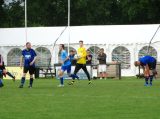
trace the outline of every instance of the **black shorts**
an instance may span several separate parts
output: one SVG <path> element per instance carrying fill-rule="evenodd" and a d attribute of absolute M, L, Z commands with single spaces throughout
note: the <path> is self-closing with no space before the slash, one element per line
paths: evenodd
<path fill-rule="evenodd" d="M 0 74 L 0 78 L 3 78 L 3 73 L 2 73 L 5 68 L 4 64 L 3 66 L 0 66 L 0 70 L 2 71 Z"/>
<path fill-rule="evenodd" d="M 35 67 L 24 67 L 23 72 L 23 73 L 27 73 L 29 70 L 29 74 L 32 75 L 35 73 Z"/>
<path fill-rule="evenodd" d="M 148 64 L 150 70 L 155 70 L 156 68 L 157 61 L 156 60 L 153 62 Z"/>

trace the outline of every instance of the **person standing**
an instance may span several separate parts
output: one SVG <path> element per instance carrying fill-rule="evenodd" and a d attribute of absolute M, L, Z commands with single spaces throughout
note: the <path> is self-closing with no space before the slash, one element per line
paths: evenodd
<path fill-rule="evenodd" d="M 22 69 L 22 63 L 24 64 L 23 67 L 23 75 L 21 79 L 21 83 L 19 87 L 19 88 L 23 88 L 25 82 L 25 78 L 28 71 L 29 71 L 30 76 L 30 80 L 28 88 L 32 88 L 33 80 L 33 75 L 35 72 L 35 63 L 37 54 L 36 53 L 31 47 L 31 43 L 29 42 L 27 42 L 26 45 L 26 50 L 25 48 L 22 52 L 22 55 L 20 61 L 20 66 Z"/>
<path fill-rule="evenodd" d="M 87 69 L 86 64 L 86 57 L 87 55 L 86 50 L 83 45 L 83 41 L 81 40 L 80 39 L 79 44 L 80 46 L 77 51 L 77 58 L 76 56 L 77 61 L 74 72 L 75 76 L 76 75 L 80 69 L 84 69 L 83 70 L 87 76 L 88 80 L 89 80 L 88 84 L 91 84 L 91 80 L 90 75 Z M 74 81 L 75 83 L 75 78 L 72 79 L 74 80 L 70 83 L 69 84 L 69 85 L 73 85 Z"/>
<path fill-rule="evenodd" d="M 92 56 L 90 52 L 90 50 L 87 50 L 86 63 L 86 64 L 91 65 L 92 63 Z"/>
<path fill-rule="evenodd" d="M 104 49 L 102 48 L 101 47 L 100 52 L 97 59 L 99 60 L 99 65 L 98 70 L 100 74 L 100 79 L 105 78 L 106 78 L 106 59 L 107 57 L 105 53 L 104 54 Z"/>

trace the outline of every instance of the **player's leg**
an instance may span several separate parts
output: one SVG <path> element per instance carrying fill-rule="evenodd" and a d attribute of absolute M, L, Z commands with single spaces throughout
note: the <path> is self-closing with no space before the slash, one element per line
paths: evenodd
<path fill-rule="evenodd" d="M 99 77 L 101 80 L 103 76 L 102 71 L 102 65 L 99 65 L 98 68 L 99 73 Z"/>
<path fill-rule="evenodd" d="M 77 74 L 82 67 L 82 65 L 77 63 L 75 67 L 74 73 L 73 73 L 76 77 L 77 75 Z M 71 78 L 73 79 L 71 83 L 73 84 L 75 80 L 75 78 Z M 78 77 L 77 77 L 78 79 L 80 78 Z"/>
<path fill-rule="evenodd" d="M 70 65 L 68 66 L 67 67 L 67 73 L 69 77 L 72 77 L 72 79 L 76 79 L 74 78 L 79 79 L 79 77 L 75 74 L 71 74 L 71 65 Z"/>
<path fill-rule="evenodd" d="M 148 86 L 148 82 L 149 78 L 148 76 L 145 76 L 145 82 L 144 86 Z"/>
<path fill-rule="evenodd" d="M 58 75 L 60 79 L 60 85 L 57 86 L 59 87 L 63 87 L 64 85 L 64 77 L 63 76 L 66 69 L 67 71 L 67 66 L 61 66 L 61 70 L 59 71 Z"/>
<path fill-rule="evenodd" d="M 78 72 L 82 67 L 82 65 L 77 63 L 75 67 L 74 74 L 75 76 Z M 74 81 L 75 83 L 75 78 L 71 78 L 73 79 L 69 84 L 69 85 L 73 85 Z"/>
<path fill-rule="evenodd" d="M 4 86 L 2 81 L 3 75 L 3 73 L 1 69 L 0 72 L 0 88 Z"/>
<path fill-rule="evenodd" d="M 64 76 L 64 70 L 62 68 L 59 72 L 58 77 L 59 75 L 60 81 L 60 85 L 57 86 L 59 87 L 63 87 L 64 85 L 64 79 L 63 74 Z"/>
<path fill-rule="evenodd" d="M 32 88 L 33 82 L 34 78 L 33 80 L 33 75 L 35 72 L 35 67 L 30 67 L 29 70 L 30 77 L 29 86 L 27 87 Z"/>
<path fill-rule="evenodd" d="M 106 65 L 103 65 L 102 68 L 102 76 L 103 74 L 102 78 L 106 78 Z"/>
<path fill-rule="evenodd" d="M 153 70 L 150 70 L 150 74 L 149 78 L 150 82 L 150 86 L 152 86 L 152 82 L 154 77 Z"/>
<path fill-rule="evenodd" d="M 76 64 L 74 72 L 75 76 L 82 67 L 82 65 L 80 64 Z"/>
<path fill-rule="evenodd" d="M 89 85 L 91 83 L 90 79 L 91 81 L 90 75 L 87 69 L 86 64 L 85 65 L 84 63 L 82 68 L 85 73 L 86 74 L 89 81 Z"/>
<path fill-rule="evenodd" d="M 157 62 L 157 60 L 155 60 L 153 64 L 153 71 L 152 69 L 154 77 L 156 78 L 157 72 L 156 68 Z"/>
<path fill-rule="evenodd" d="M 150 77 L 149 75 L 150 82 L 150 86 L 152 86 L 152 82 L 154 77 L 155 77 L 156 73 L 155 74 L 156 70 L 156 64 L 157 64 L 155 59 L 155 63 L 154 61 L 149 68 L 150 68 Z"/>
<path fill-rule="evenodd" d="M 30 70 L 29 69 L 28 67 L 24 67 L 23 70 L 23 74 L 21 79 L 21 83 L 19 87 L 19 88 L 23 88 L 23 86 L 25 82 L 26 73 Z"/>
<path fill-rule="evenodd" d="M 2 78 L 0 78 L 0 88 L 4 86 L 3 81 L 2 83 Z"/>
<path fill-rule="evenodd" d="M 13 79 L 14 82 L 15 80 L 15 76 L 13 76 L 10 72 L 6 71 L 6 68 L 5 70 L 4 68 L 3 73 L 6 74 Z"/>
<path fill-rule="evenodd" d="M 100 77 L 100 81 L 102 79 L 103 75 L 103 73 L 101 72 L 99 73 Z"/>

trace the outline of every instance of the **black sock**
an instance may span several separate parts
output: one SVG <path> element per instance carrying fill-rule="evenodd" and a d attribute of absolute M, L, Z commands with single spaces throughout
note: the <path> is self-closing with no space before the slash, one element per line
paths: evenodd
<path fill-rule="evenodd" d="M 33 82 L 33 78 L 30 78 L 30 86 L 32 86 Z"/>
<path fill-rule="evenodd" d="M 0 79 L 0 87 L 4 86 L 3 85 L 2 79 Z"/>
<path fill-rule="evenodd" d="M 145 77 L 145 83 L 148 84 L 148 81 L 149 77 Z"/>
<path fill-rule="evenodd" d="M 150 84 L 152 84 L 153 79 L 153 75 L 151 76 L 150 77 Z"/>
<path fill-rule="evenodd" d="M 13 79 L 16 78 L 9 72 L 5 73 Z"/>
<path fill-rule="evenodd" d="M 25 81 L 25 77 L 22 77 L 21 80 L 21 85 L 24 85 Z"/>

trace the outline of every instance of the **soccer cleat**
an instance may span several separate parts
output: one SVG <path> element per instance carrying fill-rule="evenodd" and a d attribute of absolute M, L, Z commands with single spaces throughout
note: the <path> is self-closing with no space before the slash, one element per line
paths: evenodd
<path fill-rule="evenodd" d="M 88 84 L 91 84 L 93 82 L 89 81 Z"/>
<path fill-rule="evenodd" d="M 152 86 L 152 83 L 150 83 L 149 86 Z"/>
<path fill-rule="evenodd" d="M 0 84 L 0 88 L 1 88 L 5 85 L 2 84 Z"/>
<path fill-rule="evenodd" d="M 23 85 L 20 85 L 19 88 L 23 88 Z"/>
<path fill-rule="evenodd" d="M 68 85 L 73 85 L 75 81 L 74 80 L 70 82 L 69 81 Z"/>
<path fill-rule="evenodd" d="M 70 82 L 69 81 L 68 85 L 73 85 L 74 83 L 74 81 Z"/>
<path fill-rule="evenodd" d="M 79 76 L 78 78 L 77 74 L 75 78 L 78 80 L 79 80 Z"/>
<path fill-rule="evenodd" d="M 14 78 L 12 79 L 15 83 L 15 75 Z"/>
<path fill-rule="evenodd" d="M 78 76 L 77 75 L 77 80 L 80 80 Z"/>
<path fill-rule="evenodd" d="M 65 86 L 61 84 L 56 87 L 63 87 Z"/>
<path fill-rule="evenodd" d="M 28 88 L 32 88 L 31 84 L 30 86 L 29 84 Z"/>
<path fill-rule="evenodd" d="M 145 82 L 144 86 L 148 86 L 147 82 L 146 84 Z"/>

